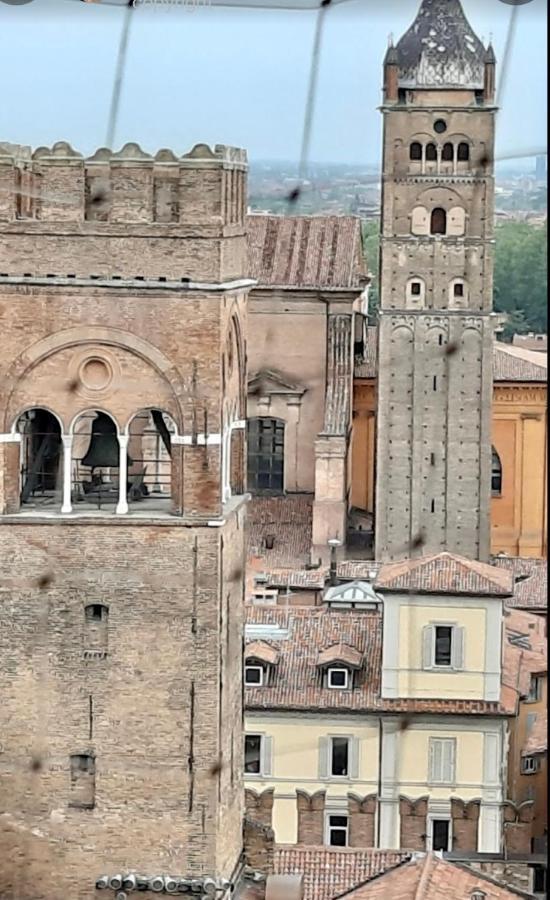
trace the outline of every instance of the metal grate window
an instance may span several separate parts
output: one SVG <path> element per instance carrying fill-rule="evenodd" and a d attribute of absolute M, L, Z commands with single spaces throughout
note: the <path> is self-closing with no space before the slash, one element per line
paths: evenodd
<path fill-rule="evenodd" d="M 284 489 L 284 422 L 280 420 L 271 418 L 255 418 L 248 421 L 248 489 L 252 492 L 265 492 L 282 493 Z"/>

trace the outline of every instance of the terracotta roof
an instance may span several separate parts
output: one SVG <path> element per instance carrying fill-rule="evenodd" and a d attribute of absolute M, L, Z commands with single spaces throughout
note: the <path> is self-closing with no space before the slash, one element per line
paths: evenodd
<path fill-rule="evenodd" d="M 312 512 L 313 496 L 308 494 L 283 497 L 253 497 L 247 506 L 247 558 L 261 560 L 265 570 L 290 569 L 304 569 L 309 559 L 312 531 Z M 270 536 L 275 538 L 273 549 L 268 550 L 265 545 L 265 539 Z"/>
<path fill-rule="evenodd" d="M 333 663 L 343 663 L 348 665 L 353 668 L 360 668 L 362 663 L 362 653 L 355 648 L 343 642 L 339 642 L 319 652 L 317 663 L 321 667 L 329 665 Z"/>
<path fill-rule="evenodd" d="M 536 335 L 538 334 L 529 333 L 531 334 L 521 335 L 517 334 L 513 336 L 512 345 L 516 347 L 519 347 L 534 351 L 538 353 L 546 353 L 548 348 L 548 339 L 546 334 Z"/>
<path fill-rule="evenodd" d="M 381 873 L 410 857 L 410 854 L 399 851 L 385 851 L 369 849 L 331 848 L 324 846 L 312 846 L 280 845 L 275 847 L 274 858 L 274 870 L 276 874 L 302 874 L 304 879 L 304 900 L 329 900 L 365 880 Z"/>
<path fill-rule="evenodd" d="M 502 343 L 497 341 L 494 345 L 493 356 L 493 381 L 498 382 L 506 382 L 510 381 L 547 383 L 547 359 L 545 354 L 524 348 Z"/>
<path fill-rule="evenodd" d="M 246 705 L 248 709 L 327 710 L 342 712 L 371 712 L 383 711 L 396 713 L 511 714 L 515 712 L 516 693 L 503 694 L 501 703 L 478 700 L 458 700 L 436 699 L 409 700 L 405 699 L 386 700 L 380 697 L 382 642 L 382 615 L 380 611 L 368 611 L 334 610 L 324 606 L 318 607 L 255 606 L 247 605 L 246 610 L 246 623 L 269 625 L 288 630 L 285 638 L 278 641 L 279 658 L 276 675 L 266 687 L 246 687 Z M 362 656 L 362 666 L 356 678 L 356 684 L 352 690 L 327 689 L 323 684 L 322 673 L 318 666 L 319 653 L 326 648 L 339 643 L 346 644 L 356 649 Z"/>
<path fill-rule="evenodd" d="M 261 641 L 253 641 L 246 645 L 245 654 L 244 653 L 245 659 L 256 659 L 264 662 L 270 665 L 277 665 L 279 655 L 277 650 L 265 642 Z"/>
<path fill-rule="evenodd" d="M 459 0 L 423 0 L 413 23 L 397 44 L 395 48 L 399 70 L 399 84 L 403 86 L 433 87 L 438 88 L 467 87 L 471 89 L 482 89 L 484 82 L 484 63 L 486 50 L 467 20 Z"/>
<path fill-rule="evenodd" d="M 327 339 L 327 380 L 323 434 L 328 435 L 347 435 L 350 426 L 351 412 L 351 397 L 353 373 L 352 334 L 352 317 L 348 315 L 329 316 L 329 323 Z"/>
<path fill-rule="evenodd" d="M 523 756 L 532 755 L 541 755 L 547 753 L 547 742 L 548 738 L 547 731 L 547 710 L 544 709 L 536 714 L 536 718 L 522 753 Z"/>
<path fill-rule="evenodd" d="M 258 281 L 258 287 L 307 288 L 342 290 L 356 289 L 361 290 L 367 273 L 362 250 L 361 221 L 357 216 L 280 216 L 260 214 L 251 214 L 247 218 L 250 276 Z"/>
<path fill-rule="evenodd" d="M 493 379 L 495 383 L 518 382 L 547 384 L 547 359 L 546 354 L 495 341 L 493 351 Z M 377 378 L 378 364 L 378 351 L 377 342 L 378 328 L 374 326 L 368 326 L 367 337 L 362 357 L 356 357 L 354 369 L 355 378 L 373 379 Z"/>
<path fill-rule="evenodd" d="M 502 680 L 504 685 L 515 690 L 517 699 L 528 695 L 532 675 L 546 671 L 547 667 L 547 644 L 545 632 L 545 622 L 541 617 L 522 610 L 506 608 L 504 617 L 505 637 L 503 648 L 503 661 Z"/>
<path fill-rule="evenodd" d="M 461 864 L 442 859 L 431 853 L 418 854 L 389 870 L 338 896 L 351 900 L 376 900 L 376 898 L 398 900 L 466 900 L 478 891 L 488 900 L 512 900 L 517 897 L 531 897 L 530 894 L 500 884 L 493 879 Z"/>
<path fill-rule="evenodd" d="M 382 566 L 376 579 L 376 588 L 388 591 L 414 591 L 426 593 L 447 593 L 483 596 L 511 596 L 513 592 L 513 582 L 510 574 L 494 566 L 471 560 L 447 552 L 443 552 L 436 555 L 414 559 L 408 559 L 387 564 Z"/>
<path fill-rule="evenodd" d="M 515 581 L 513 597 L 506 600 L 506 604 L 512 607 L 539 612 L 546 612 L 548 600 L 547 583 L 547 561 L 540 558 L 532 558 L 497 556 L 492 558 L 492 565 L 499 567 L 512 573 Z"/>

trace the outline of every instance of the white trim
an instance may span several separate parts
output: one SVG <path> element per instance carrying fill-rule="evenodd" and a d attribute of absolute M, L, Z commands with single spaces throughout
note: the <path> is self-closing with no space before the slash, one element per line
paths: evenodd
<path fill-rule="evenodd" d="M 260 687 L 264 685 L 265 673 L 264 667 L 260 665 L 254 664 L 249 664 L 245 662 L 244 671 L 244 680 L 245 686 L 250 687 Z M 260 675 L 259 681 L 255 682 L 247 682 L 247 673 L 249 669 L 251 670 L 258 671 Z"/>
<path fill-rule="evenodd" d="M 327 670 L 327 683 L 326 685 L 328 689 L 341 690 L 345 690 L 349 689 L 350 685 L 350 672 L 347 667 L 329 667 Z M 336 672 L 345 674 L 345 681 L 344 685 L 337 685 L 331 684 L 331 674 Z"/>
<path fill-rule="evenodd" d="M 183 445 L 187 446 L 198 445 L 220 445 L 222 442 L 222 435 L 219 433 L 211 433 L 207 434 L 203 433 L 199 433 L 194 437 L 191 435 L 173 435 L 171 438 L 171 442 L 176 445 Z"/>
<path fill-rule="evenodd" d="M 150 280 L 142 280 L 129 278 L 117 280 L 106 278 L 93 279 L 84 277 L 70 278 L 58 275 L 51 278 L 47 278 L 43 276 L 0 276 L 0 284 L 26 284 L 68 286 L 72 285 L 120 288 L 129 287 L 161 290 L 198 291 L 230 291 L 251 288 L 257 284 L 257 280 L 248 278 L 216 283 L 186 281 L 176 280 L 165 282 Z"/>
<path fill-rule="evenodd" d="M 207 521 L 207 526 L 210 527 L 221 527 L 225 524 L 226 520 L 224 519 L 220 519 L 218 520 L 211 520 Z"/>
<path fill-rule="evenodd" d="M 17 443 L 21 443 L 22 435 L 17 432 L 12 432 L 5 434 L 0 434 L 0 443 L 8 443 L 12 442 Z"/>
<path fill-rule="evenodd" d="M 452 832 L 452 818 L 450 814 L 440 813 L 436 812 L 434 813 L 428 812 L 427 819 L 427 827 L 426 831 L 427 835 L 426 846 L 426 850 L 432 851 L 433 843 L 433 826 L 434 820 L 442 821 L 446 821 L 449 823 L 448 836 L 448 842 L 446 852 L 452 851 L 452 841 L 453 837 Z"/>
<path fill-rule="evenodd" d="M 62 434 L 63 454 L 63 492 L 61 514 L 70 514 L 72 511 L 72 502 L 71 498 L 72 490 L 72 454 L 73 434 Z"/>
<path fill-rule="evenodd" d="M 247 424 L 246 420 L 242 419 L 240 420 L 236 420 L 229 425 L 231 426 L 229 426 L 231 430 L 236 429 L 242 429 L 246 428 L 246 424 Z"/>
<path fill-rule="evenodd" d="M 116 509 L 116 515 L 123 515 L 128 513 L 127 490 L 127 478 L 128 480 L 127 465 L 128 460 L 127 455 L 129 436 L 119 434 L 119 498 Z"/>
<path fill-rule="evenodd" d="M 348 809 L 344 810 L 336 809 L 325 812 L 325 827 L 324 831 L 325 845 L 328 846 L 343 847 L 341 846 L 349 847 L 350 818 Z M 332 830 L 339 831 L 345 831 L 346 837 L 345 844 L 330 844 L 330 835 Z M 346 826 L 330 826 L 330 817 L 337 816 L 346 819 Z"/>

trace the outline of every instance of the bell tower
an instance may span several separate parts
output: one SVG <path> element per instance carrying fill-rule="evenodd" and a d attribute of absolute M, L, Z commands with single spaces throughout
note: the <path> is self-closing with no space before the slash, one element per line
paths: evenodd
<path fill-rule="evenodd" d="M 397 45 L 389 47 L 384 62 L 382 208 L 381 235 L 377 466 L 375 534 L 376 559 L 389 560 L 447 550 L 473 559 L 488 560 L 491 446 L 492 351 L 495 316 L 492 310 L 493 268 L 493 177 L 495 56 L 491 47 L 485 48 L 468 24 L 459 0 L 422 0 L 416 19 Z"/>

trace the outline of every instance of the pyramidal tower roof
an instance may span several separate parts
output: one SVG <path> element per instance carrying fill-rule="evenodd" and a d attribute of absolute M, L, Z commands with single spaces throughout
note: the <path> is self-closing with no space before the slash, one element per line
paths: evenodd
<path fill-rule="evenodd" d="M 413 23 L 396 45 L 399 69 L 399 83 L 401 87 L 482 89 L 484 79 L 484 66 L 486 50 L 468 22 L 459 0 L 422 0 L 418 13 Z"/>

